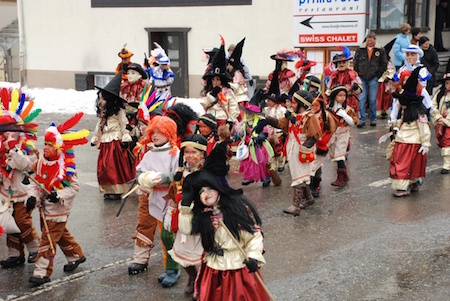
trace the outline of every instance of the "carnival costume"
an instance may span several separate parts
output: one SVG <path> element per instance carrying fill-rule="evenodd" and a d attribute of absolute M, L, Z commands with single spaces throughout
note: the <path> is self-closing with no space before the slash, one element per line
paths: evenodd
<path fill-rule="evenodd" d="M 75 269 L 86 260 L 81 247 L 67 229 L 66 224 L 75 198 L 79 191 L 79 183 L 76 172 L 76 167 L 74 159 L 74 146 L 89 143 L 86 138 L 89 134 L 89 130 L 70 131 L 81 119 L 84 113 L 77 113 L 65 122 L 57 126 L 52 123 L 45 133 L 44 155 L 37 162 L 35 169 L 35 178 L 30 184 L 30 188 L 28 193 L 27 208 L 33 208 L 35 204 L 45 213 L 41 215 L 41 225 L 42 237 L 37 260 L 35 264 L 36 268 L 29 280 L 32 284 L 40 285 L 50 281 L 50 277 L 53 271 L 53 265 L 57 244 L 61 248 L 68 262 L 64 267 L 64 271 L 69 272 Z M 47 156 L 45 152 L 47 147 L 53 151 Z"/>
<path fill-rule="evenodd" d="M 33 142 L 37 139 L 37 124 L 30 122 L 39 114 L 41 110 L 37 109 L 32 112 L 34 101 L 29 99 L 27 106 L 25 94 L 21 94 L 19 99 L 19 94 L 18 90 L 8 91 L 4 87 L 1 92 L 1 96 L 2 110 L 0 116 L 0 125 L 13 124 L 23 128 L 21 132 L 17 131 L 4 133 L 1 138 L 0 159 L 1 164 L 0 169 L 0 215 L 11 215 L 11 221 L 17 225 L 18 229 L 17 233 L 7 232 L 6 241 L 8 249 L 8 258 L 0 262 L 0 265 L 4 268 L 9 268 L 21 265 L 25 262 L 25 256 L 24 247 L 26 246 L 29 252 L 28 263 L 33 263 L 36 258 L 40 243 L 39 236 L 33 224 L 32 217 L 32 211 L 26 209 L 27 192 L 29 188 L 26 175 L 31 169 L 32 164 L 37 160 L 38 154 Z"/>

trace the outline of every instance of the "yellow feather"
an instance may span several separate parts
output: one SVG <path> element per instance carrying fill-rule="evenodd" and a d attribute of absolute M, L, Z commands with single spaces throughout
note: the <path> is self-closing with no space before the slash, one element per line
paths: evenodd
<path fill-rule="evenodd" d="M 159 102 L 154 103 L 149 109 L 148 111 L 151 112 L 162 103 L 164 102 L 161 101 L 157 101 Z"/>
<path fill-rule="evenodd" d="M 62 139 L 66 141 L 75 140 L 87 137 L 88 136 L 90 132 L 86 129 L 83 129 L 76 132 L 72 132 L 65 134 L 61 134 Z"/>
<path fill-rule="evenodd" d="M 10 111 L 15 113 L 15 112 L 17 109 L 18 104 L 19 100 L 19 94 L 18 90 L 14 89 L 12 92 L 11 99 L 11 103 L 9 109 Z"/>

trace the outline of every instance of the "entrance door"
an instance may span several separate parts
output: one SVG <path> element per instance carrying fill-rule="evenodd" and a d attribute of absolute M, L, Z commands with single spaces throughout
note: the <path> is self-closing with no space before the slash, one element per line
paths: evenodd
<path fill-rule="evenodd" d="M 187 98 L 189 94 L 188 75 L 188 62 L 187 39 L 187 33 L 191 28 L 146 28 L 149 39 L 149 54 L 150 50 L 155 48 L 154 42 L 158 43 L 164 49 L 170 60 L 170 66 L 175 75 L 175 80 L 171 87 L 171 92 L 173 96 L 175 96 Z"/>

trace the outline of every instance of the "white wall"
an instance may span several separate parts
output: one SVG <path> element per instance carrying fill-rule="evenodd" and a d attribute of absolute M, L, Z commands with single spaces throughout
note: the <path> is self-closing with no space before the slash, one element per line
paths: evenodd
<path fill-rule="evenodd" d="M 246 35 L 246 43 L 244 47 L 243 56 L 250 68 L 252 73 L 266 75 L 274 68 L 274 63 L 269 57 L 278 50 L 292 47 L 292 0 L 278 0 L 275 7 L 273 1 L 265 0 L 253 1 L 253 6 L 225 6 L 169 8 L 90 8 L 90 0 L 65 1 L 55 0 L 24 0 L 24 10 L 27 50 L 28 48 L 27 68 L 36 70 L 95 71 L 113 71 L 119 61 L 117 54 L 124 43 L 127 43 L 127 48 L 135 53 L 134 61 L 142 64 L 144 52 L 148 50 L 148 37 L 144 27 L 192 27 L 188 34 L 189 75 L 203 75 L 206 62 L 202 60 L 202 48 L 220 46 L 219 34 L 223 35 L 227 45 L 238 42 Z M 272 13 L 276 8 L 277 14 Z"/>
<path fill-rule="evenodd" d="M 17 6 L 15 2 L 6 2 L 0 1 L 0 29 L 4 28 L 5 27 L 10 24 L 13 20 L 17 19 Z"/>

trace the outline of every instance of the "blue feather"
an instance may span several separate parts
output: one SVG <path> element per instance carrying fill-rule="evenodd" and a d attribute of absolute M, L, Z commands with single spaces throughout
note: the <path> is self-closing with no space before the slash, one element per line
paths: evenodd
<path fill-rule="evenodd" d="M 26 97 L 24 93 L 22 93 L 21 96 L 18 108 L 17 107 L 16 114 L 19 115 L 20 115 L 24 106 L 25 101 Z"/>
<path fill-rule="evenodd" d="M 351 56 L 351 52 L 348 47 L 344 46 L 343 47 L 343 53 L 346 59 L 350 57 Z"/>

